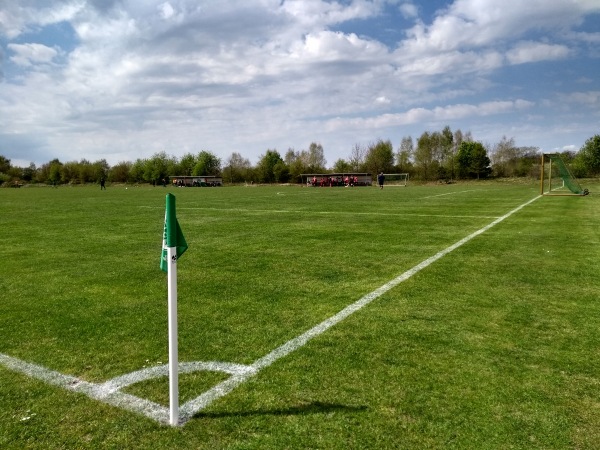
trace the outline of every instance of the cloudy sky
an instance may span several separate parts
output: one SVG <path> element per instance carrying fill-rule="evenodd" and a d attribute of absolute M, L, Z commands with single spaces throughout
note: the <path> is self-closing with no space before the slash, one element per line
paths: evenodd
<path fill-rule="evenodd" d="M 419 137 L 423 132 L 440 130 L 445 126 L 472 132 L 473 138 L 491 146 L 505 136 L 514 138 L 517 146 L 535 146 L 547 151 L 558 149 L 579 149 L 588 138 L 600 132 L 600 0 L 89 0 L 0 0 L 0 153 L 16 165 L 41 164 L 58 157 L 62 162 L 106 159 L 110 164 L 150 157 L 159 150 L 176 157 L 208 149 L 224 161 L 235 151 L 255 163 L 267 149 L 277 149 L 283 157 L 287 149 L 304 150 L 313 142 L 322 144 L 329 167 L 339 158 L 347 159 L 356 144 L 365 146 L 380 139 L 390 139 L 397 149 L 403 136 Z"/>

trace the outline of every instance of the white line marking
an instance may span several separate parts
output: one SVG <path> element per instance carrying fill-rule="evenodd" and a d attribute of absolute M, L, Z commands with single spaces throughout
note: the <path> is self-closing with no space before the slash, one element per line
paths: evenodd
<path fill-rule="evenodd" d="M 467 190 L 463 191 L 460 191 L 447 193 L 429 196 L 423 197 L 421 197 L 421 199 L 425 199 L 439 197 L 444 196 L 457 194 L 471 192 L 480 191 L 482 190 Z"/>
<path fill-rule="evenodd" d="M 114 378 L 102 384 L 87 382 L 73 376 L 67 375 L 0 353 L 0 363 L 7 368 L 73 392 L 82 393 L 92 398 L 145 416 L 163 424 L 170 424 L 170 413 L 169 408 L 148 400 L 119 391 L 127 386 L 150 379 L 168 376 L 168 364 L 147 368 Z M 190 373 L 198 371 L 215 371 L 228 373 L 234 376 L 252 374 L 256 370 L 251 366 L 238 364 L 217 362 L 189 362 L 179 364 L 179 372 L 184 373 Z M 178 424 L 183 425 L 191 416 Z"/>
<path fill-rule="evenodd" d="M 105 389 L 104 386 L 84 381 L 72 376 L 62 374 L 58 372 L 50 370 L 41 366 L 30 363 L 0 353 L 0 363 L 11 370 L 23 373 L 31 377 L 73 392 L 82 393 L 94 399 L 140 414 L 144 415 L 160 423 L 169 424 L 169 409 L 154 402 L 121 392 L 114 392 L 109 389 Z"/>
<path fill-rule="evenodd" d="M 115 392 L 125 387 L 139 382 L 164 376 L 168 376 L 168 364 L 147 368 L 114 378 L 100 385 L 104 389 L 109 392 Z M 253 371 L 252 366 L 238 364 L 218 362 L 181 362 L 178 367 L 179 373 L 191 373 L 199 371 L 205 371 L 224 372 L 232 375 L 249 373 Z"/>
<path fill-rule="evenodd" d="M 305 345 L 312 339 L 318 336 L 433 263 L 491 228 L 541 197 L 537 196 L 494 221 L 420 263 L 342 310 L 304 333 L 290 340 L 250 365 L 216 362 L 202 362 L 180 363 L 179 367 L 181 372 L 188 373 L 201 370 L 220 371 L 231 374 L 230 378 L 218 384 L 194 399 L 181 406 L 179 425 L 183 425 L 199 411 L 205 408 L 218 399 L 224 396 L 271 364 Z M 168 376 L 168 364 L 144 369 L 114 378 L 102 384 L 91 383 L 0 353 L 0 363 L 9 369 L 22 373 L 68 390 L 85 394 L 94 399 L 131 411 L 142 414 L 162 424 L 169 424 L 169 409 L 154 402 L 121 392 L 120 389 L 135 383 L 157 377 Z"/>

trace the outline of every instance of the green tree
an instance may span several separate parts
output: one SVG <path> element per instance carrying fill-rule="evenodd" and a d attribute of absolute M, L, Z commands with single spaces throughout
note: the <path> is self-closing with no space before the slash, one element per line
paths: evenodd
<path fill-rule="evenodd" d="M 124 183 L 130 181 L 130 174 L 132 166 L 132 163 L 130 162 L 123 161 L 111 167 L 108 172 L 107 179 L 112 182 Z"/>
<path fill-rule="evenodd" d="M 302 174 L 312 172 L 309 168 L 309 153 L 305 150 L 300 152 L 296 151 L 292 148 L 289 148 L 284 157 L 284 161 L 288 168 L 289 174 L 289 180 L 298 183 L 302 183 Z"/>
<path fill-rule="evenodd" d="M 62 163 L 58 159 L 54 159 L 49 163 L 48 170 L 48 177 L 46 181 L 53 185 L 58 185 L 61 181 L 61 173 Z"/>
<path fill-rule="evenodd" d="M 381 172 L 390 172 L 394 166 L 394 159 L 393 146 L 390 140 L 384 141 L 380 139 L 374 144 L 370 145 L 367 151 L 365 162 L 366 169 L 373 174 Z"/>
<path fill-rule="evenodd" d="M 36 175 L 37 170 L 36 167 L 35 163 L 31 162 L 29 166 L 23 169 L 23 174 L 22 176 L 24 181 L 28 181 L 29 182 L 34 180 Z"/>
<path fill-rule="evenodd" d="M 463 141 L 458 150 L 457 161 L 459 176 L 462 178 L 476 177 L 478 179 L 482 177 L 487 177 L 491 170 L 490 167 L 490 160 L 487 155 L 487 151 L 481 142 Z"/>
<path fill-rule="evenodd" d="M 352 167 L 350 163 L 345 160 L 340 158 L 341 159 L 336 160 L 336 161 L 333 166 L 333 171 L 337 173 L 343 173 L 350 172 L 352 171 Z"/>
<path fill-rule="evenodd" d="M 498 177 L 513 177 L 515 176 L 518 163 L 518 149 L 516 148 L 514 138 L 509 139 L 504 135 L 500 141 L 494 145 L 491 155 L 493 174 Z"/>
<path fill-rule="evenodd" d="M 203 176 L 208 175 L 217 176 L 221 174 L 221 161 L 218 157 L 211 153 L 203 150 L 198 154 L 195 165 L 192 172 L 192 175 L 199 176 Z"/>
<path fill-rule="evenodd" d="M 490 165 L 491 163 L 487 153 L 487 149 L 480 143 L 476 142 L 473 150 L 472 157 L 472 170 L 475 172 L 477 179 L 483 178 L 487 178 L 491 172 L 491 168 Z"/>
<path fill-rule="evenodd" d="M 273 169 L 273 173 L 275 182 L 280 183 L 286 183 L 289 179 L 289 168 L 282 159 L 274 165 Z"/>
<path fill-rule="evenodd" d="M 23 177 L 23 169 L 19 167 L 15 166 L 13 166 L 9 169 L 8 174 L 9 180 L 16 181 L 22 181 Z"/>
<path fill-rule="evenodd" d="M 364 147 L 357 143 L 353 147 L 350 155 L 349 162 L 351 166 L 351 171 L 358 172 L 366 169 L 364 167 L 365 158 L 367 151 Z"/>
<path fill-rule="evenodd" d="M 582 163 L 588 176 L 595 176 L 600 174 L 600 135 L 596 135 L 586 140 L 586 141 L 580 150 L 577 157 Z"/>
<path fill-rule="evenodd" d="M 110 169 L 110 166 L 105 159 L 101 159 L 96 161 L 91 165 L 92 173 L 89 181 L 97 182 L 103 178 L 107 180 Z"/>
<path fill-rule="evenodd" d="M 249 171 L 251 167 L 250 161 L 247 159 L 242 157 L 241 153 L 233 152 L 230 156 L 226 161 L 226 165 L 223 170 L 224 176 L 228 176 L 230 183 L 237 183 L 247 181 L 250 177 Z"/>
<path fill-rule="evenodd" d="M 454 162 L 455 156 L 454 137 L 452 132 L 449 126 L 446 126 L 442 131 L 440 137 L 440 142 L 442 157 L 444 172 L 444 178 L 454 179 Z"/>
<path fill-rule="evenodd" d="M 69 161 L 64 163 L 61 167 L 60 172 L 61 182 L 65 184 L 69 183 L 74 184 L 78 184 L 82 182 L 79 177 L 80 173 L 81 164 L 75 161 Z"/>
<path fill-rule="evenodd" d="M 145 180 L 145 175 L 146 167 L 148 164 L 148 160 L 139 158 L 131 165 L 129 172 L 128 181 L 134 183 L 139 183 Z M 150 178 L 148 181 L 153 182 L 151 181 L 158 182 L 160 178 L 153 178 L 155 179 Z"/>
<path fill-rule="evenodd" d="M 185 153 L 182 157 L 176 167 L 176 175 L 185 176 L 191 176 L 195 165 L 196 165 L 196 159 L 194 155 L 190 153 Z"/>
<path fill-rule="evenodd" d="M 94 169 L 91 163 L 87 159 L 83 159 L 79 162 L 72 163 L 74 169 L 73 178 L 70 182 L 77 183 L 85 183 L 99 180 L 94 175 Z M 66 165 L 70 163 L 64 164 Z"/>
<path fill-rule="evenodd" d="M 11 167 L 11 160 L 1 155 L 0 156 L 0 173 L 3 173 L 8 174 L 9 171 Z"/>
<path fill-rule="evenodd" d="M 417 146 L 414 155 L 415 164 L 417 172 L 416 173 L 419 178 L 423 180 L 428 180 L 433 178 L 434 159 L 431 135 L 426 130 L 417 140 Z"/>
<path fill-rule="evenodd" d="M 146 161 L 143 180 L 149 182 L 155 181 L 160 182 L 163 180 L 168 180 L 171 175 L 175 175 L 174 170 L 176 163 L 175 159 L 167 155 L 166 152 L 162 151 L 154 154 L 151 158 Z"/>
<path fill-rule="evenodd" d="M 518 177 L 525 177 L 527 176 L 537 178 L 539 175 L 540 150 L 536 147 L 517 147 L 517 156 L 518 160 L 515 175 Z"/>
<path fill-rule="evenodd" d="M 317 143 L 312 142 L 309 147 L 308 154 L 308 171 L 315 173 L 322 173 L 326 171 L 326 161 L 324 155 L 324 151 L 322 145 Z"/>
<path fill-rule="evenodd" d="M 257 165 L 256 169 L 259 181 L 263 183 L 271 183 L 277 180 L 275 178 L 274 168 L 278 163 L 283 161 L 279 153 L 275 150 L 268 149 L 265 154 L 261 156 Z"/>
<path fill-rule="evenodd" d="M 402 138 L 400 146 L 396 156 L 397 168 L 398 172 L 403 173 L 409 172 L 412 168 L 412 164 L 411 162 L 414 150 L 413 140 L 411 136 L 406 136 Z"/>

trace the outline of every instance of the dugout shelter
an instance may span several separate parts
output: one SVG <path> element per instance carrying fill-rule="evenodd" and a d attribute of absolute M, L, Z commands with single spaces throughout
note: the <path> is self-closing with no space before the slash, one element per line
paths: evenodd
<path fill-rule="evenodd" d="M 222 186 L 222 177 L 218 176 L 173 176 L 171 178 L 173 186 L 182 187 L 213 187 Z"/>
<path fill-rule="evenodd" d="M 369 173 L 353 173 L 347 172 L 349 173 L 301 174 L 302 183 L 310 187 L 331 187 L 342 186 L 340 187 L 349 186 L 372 186 L 372 175 Z"/>

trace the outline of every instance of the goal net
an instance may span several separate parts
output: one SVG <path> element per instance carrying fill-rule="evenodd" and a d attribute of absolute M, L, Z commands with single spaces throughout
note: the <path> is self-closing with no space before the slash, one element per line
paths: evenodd
<path fill-rule="evenodd" d="M 390 174 L 384 174 L 385 178 L 385 186 L 407 186 L 409 178 L 409 173 L 392 173 Z"/>
<path fill-rule="evenodd" d="M 589 193 L 587 189 L 583 189 L 571 172 L 560 155 L 561 154 L 542 154 L 541 177 L 541 194 L 546 195 L 586 195 Z"/>

